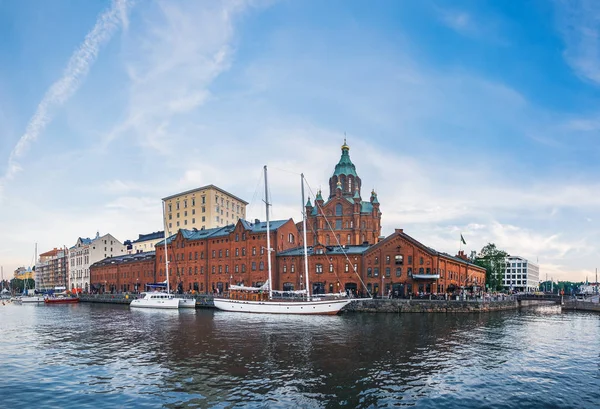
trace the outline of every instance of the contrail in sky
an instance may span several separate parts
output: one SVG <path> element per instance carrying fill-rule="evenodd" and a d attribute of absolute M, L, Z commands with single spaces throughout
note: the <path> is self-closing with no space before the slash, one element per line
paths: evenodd
<path fill-rule="evenodd" d="M 127 11 L 131 4 L 128 0 L 113 0 L 111 7 L 99 16 L 93 28 L 86 36 L 83 42 L 72 55 L 61 78 L 52 84 L 39 104 L 35 113 L 29 122 L 24 133 L 21 137 L 10 155 L 6 172 L 0 183 L 0 190 L 2 186 L 1 182 L 12 179 L 21 168 L 17 162 L 18 158 L 23 156 L 30 144 L 35 141 L 52 119 L 54 115 L 53 110 L 62 105 L 74 94 L 88 73 L 91 66 L 95 60 L 101 47 L 109 40 L 120 25 L 127 28 Z"/>

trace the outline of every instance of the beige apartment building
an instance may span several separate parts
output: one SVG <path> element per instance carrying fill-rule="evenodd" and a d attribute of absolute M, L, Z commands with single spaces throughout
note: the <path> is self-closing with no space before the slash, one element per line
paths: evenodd
<path fill-rule="evenodd" d="M 212 184 L 163 198 L 165 206 L 164 224 L 169 235 L 176 233 L 180 228 L 189 229 L 208 229 L 236 223 L 240 219 L 244 219 L 246 215 L 246 208 L 247 202 Z"/>

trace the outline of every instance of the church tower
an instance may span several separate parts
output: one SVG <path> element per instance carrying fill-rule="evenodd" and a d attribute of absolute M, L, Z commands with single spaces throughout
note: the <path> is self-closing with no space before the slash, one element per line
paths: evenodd
<path fill-rule="evenodd" d="M 330 191 L 329 198 L 330 199 L 336 196 L 337 187 L 339 182 L 340 184 L 342 192 L 342 196 L 349 198 L 353 198 L 357 189 L 359 196 L 361 191 L 361 179 L 357 175 L 355 166 L 350 159 L 349 152 L 350 148 L 347 144 L 344 138 L 344 143 L 341 148 L 342 152 L 341 158 L 336 166 L 333 174 L 329 180 Z"/>
<path fill-rule="evenodd" d="M 380 206 L 376 192 L 372 191 L 369 201 L 363 201 L 361 194 L 362 181 L 358 175 L 349 155 L 350 148 L 344 138 L 344 143 L 341 147 L 342 153 L 339 161 L 335 167 L 333 175 L 329 179 L 329 195 L 327 201 L 322 198 L 322 191 L 318 191 L 313 205 L 309 200 L 306 205 L 307 223 L 307 245 L 321 245 L 327 246 L 373 244 L 378 242 L 381 231 L 381 215 Z M 299 230 L 303 224 L 298 223 Z"/>

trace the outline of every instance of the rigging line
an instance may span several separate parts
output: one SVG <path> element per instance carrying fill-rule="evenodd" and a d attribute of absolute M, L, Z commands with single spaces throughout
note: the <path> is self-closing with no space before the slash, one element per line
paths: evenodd
<path fill-rule="evenodd" d="M 300 176 L 302 174 L 297 172 L 288 170 L 270 166 L 269 169 L 277 170 L 280 171 L 296 175 L 296 176 Z"/>
<path fill-rule="evenodd" d="M 315 199 L 315 205 L 320 209 L 323 216 L 326 222 L 334 237 L 337 243 L 349 264 L 352 265 L 354 272 L 361 283 L 367 292 L 367 293 L 372 299 L 372 294 L 368 289 L 366 285 L 356 270 L 354 263 L 351 262 L 348 256 L 340 242 L 331 225 L 321 206 L 320 206 Z M 316 197 L 312 190 L 305 177 L 305 181 L 311 194 Z M 315 233 L 314 228 L 312 233 Z M 335 275 L 337 275 L 334 270 Z"/>
<path fill-rule="evenodd" d="M 250 206 L 249 211 L 246 212 L 246 220 L 248 220 L 248 215 L 249 213 L 254 211 L 256 205 L 257 197 L 258 193 L 259 195 L 259 185 L 260 187 L 262 181 L 263 175 L 261 170 L 259 177 L 257 181 L 256 187 L 255 187 L 251 202 L 250 201 Z"/>

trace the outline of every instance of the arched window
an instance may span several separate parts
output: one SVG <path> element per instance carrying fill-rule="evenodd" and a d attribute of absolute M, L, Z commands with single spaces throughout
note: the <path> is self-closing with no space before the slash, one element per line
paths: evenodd
<path fill-rule="evenodd" d="M 336 216 L 342 216 L 342 210 L 343 212 L 342 205 L 343 204 L 338 203 L 336 206 Z"/>
<path fill-rule="evenodd" d="M 354 178 L 350 177 L 348 179 L 348 190 L 351 194 L 352 190 L 352 183 L 353 179 Z"/>

